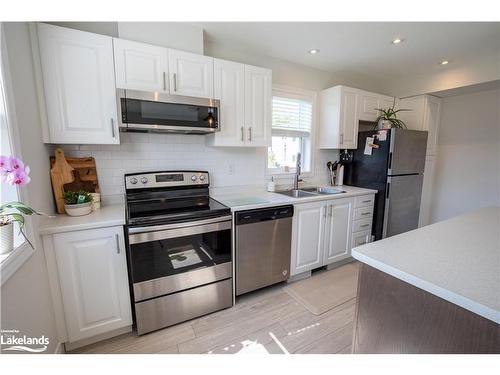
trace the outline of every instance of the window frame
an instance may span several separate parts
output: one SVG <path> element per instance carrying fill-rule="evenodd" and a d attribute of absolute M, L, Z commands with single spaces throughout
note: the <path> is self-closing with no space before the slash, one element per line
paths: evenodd
<path fill-rule="evenodd" d="M 10 70 L 8 59 L 4 29 L 4 24 L 0 21 L 0 64 L 2 65 L 0 71 L 6 110 L 7 130 L 12 154 L 24 160 L 21 151 L 20 137 L 19 137 L 13 92 L 12 87 L 12 82 L 8 73 Z M 2 285 L 34 254 L 35 250 L 31 247 L 27 241 L 25 241 L 17 247 L 0 262 L 0 285 Z M 37 246 L 34 240 L 33 223 L 31 216 L 25 217 L 25 224 L 24 231 L 26 236 L 33 245 Z M 24 203 L 30 205 L 27 188 L 25 187 L 17 187 L 17 191 L 18 199 Z"/>
<path fill-rule="evenodd" d="M 317 92 L 310 90 L 302 89 L 284 85 L 273 84 L 272 89 L 272 97 L 276 96 L 293 99 L 311 101 L 312 105 L 312 111 L 311 130 L 309 138 L 310 148 L 310 171 L 301 173 L 301 177 L 306 178 L 313 178 L 315 169 L 315 154 L 317 119 Z M 290 172 L 277 172 L 272 168 L 268 168 L 268 148 L 266 148 L 265 169 L 265 175 L 267 180 L 271 180 L 271 177 L 275 179 L 292 179 L 295 173 L 295 168 L 291 168 Z M 271 145 L 272 143 L 272 124 L 271 126 Z"/>

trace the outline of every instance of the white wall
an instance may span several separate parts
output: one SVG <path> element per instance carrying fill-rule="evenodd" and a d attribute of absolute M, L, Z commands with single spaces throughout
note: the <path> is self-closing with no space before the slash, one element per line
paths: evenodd
<path fill-rule="evenodd" d="M 49 148 L 43 144 L 35 90 L 31 52 L 29 38 L 28 27 L 26 23 L 5 23 L 4 28 L 10 68 L 10 76 L 12 83 L 16 116 L 21 145 L 21 151 L 24 162 L 31 167 L 31 183 L 27 186 L 30 203 L 35 209 L 49 213 L 53 212 L 53 201 L 49 176 Z M 44 255 L 40 238 L 35 227 L 35 252 L 10 279 L 1 286 L 1 329 L 17 329 L 23 334 L 31 336 L 39 336 L 44 335 L 51 340 L 47 352 L 53 352 L 57 345 L 55 321 L 48 281 Z"/>
<path fill-rule="evenodd" d="M 489 205 L 500 205 L 500 90 L 492 90 L 459 96 L 444 98 L 442 104 L 442 115 L 440 124 L 431 211 L 431 221 L 435 222 Z"/>

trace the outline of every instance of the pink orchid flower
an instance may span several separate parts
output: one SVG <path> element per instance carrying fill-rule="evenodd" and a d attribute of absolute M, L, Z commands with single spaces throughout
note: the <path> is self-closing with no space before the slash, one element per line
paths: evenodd
<path fill-rule="evenodd" d="M 10 165 L 11 171 L 19 171 L 24 170 L 24 166 L 23 162 L 19 159 L 15 157 L 10 157 Z"/>
<path fill-rule="evenodd" d="M 10 157 L 1 155 L 3 156 L 0 156 L 0 174 L 3 175 L 10 172 Z"/>
<path fill-rule="evenodd" d="M 30 178 L 27 173 L 23 170 L 17 170 L 9 173 L 6 177 L 6 181 L 9 185 L 16 186 L 14 185 L 21 186 L 25 185 L 30 182 Z"/>

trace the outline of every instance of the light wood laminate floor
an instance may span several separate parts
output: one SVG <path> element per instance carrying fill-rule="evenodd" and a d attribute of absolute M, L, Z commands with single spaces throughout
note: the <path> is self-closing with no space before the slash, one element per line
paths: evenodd
<path fill-rule="evenodd" d="M 280 284 L 238 298 L 234 307 L 138 337 L 134 332 L 129 333 L 78 349 L 70 353 L 86 353 L 90 354 L 101 353 L 163 353 L 170 354 L 199 353 L 219 354 L 228 353 L 307 353 L 314 354 L 331 353 L 350 353 L 352 341 L 355 299 L 338 306 L 331 310 L 317 316 L 310 312 L 286 293 L 283 289 L 284 285 Z"/>

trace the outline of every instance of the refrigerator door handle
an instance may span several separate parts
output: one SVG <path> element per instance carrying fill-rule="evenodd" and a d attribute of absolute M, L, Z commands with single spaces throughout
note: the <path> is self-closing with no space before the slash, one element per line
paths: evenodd
<path fill-rule="evenodd" d="M 389 171 L 392 167 L 392 152 L 389 152 L 388 165 L 388 166 Z"/>
<path fill-rule="evenodd" d="M 390 182 L 387 183 L 386 194 L 386 199 L 389 199 L 390 191 Z"/>

